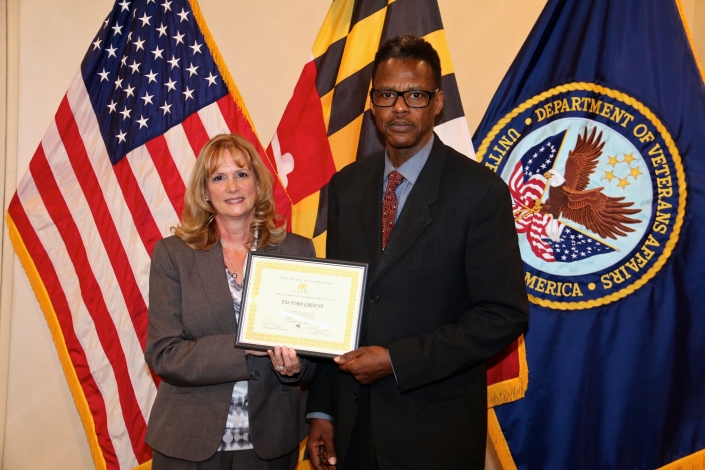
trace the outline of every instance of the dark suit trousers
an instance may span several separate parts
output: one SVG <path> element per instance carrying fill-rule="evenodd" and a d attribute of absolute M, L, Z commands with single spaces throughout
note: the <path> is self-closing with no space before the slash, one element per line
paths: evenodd
<path fill-rule="evenodd" d="M 344 465 L 344 470 L 379 470 L 379 466 L 374 443 L 374 432 L 371 419 L 370 398 L 370 388 L 367 386 L 362 386 L 360 392 L 359 405 Z"/>

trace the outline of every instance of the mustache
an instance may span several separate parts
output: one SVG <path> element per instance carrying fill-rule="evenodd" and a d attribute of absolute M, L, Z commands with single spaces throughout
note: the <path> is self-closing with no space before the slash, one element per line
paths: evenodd
<path fill-rule="evenodd" d="M 402 124 L 414 126 L 415 124 L 412 122 L 408 120 L 404 119 L 395 119 L 386 123 L 387 126 L 391 125 Z"/>

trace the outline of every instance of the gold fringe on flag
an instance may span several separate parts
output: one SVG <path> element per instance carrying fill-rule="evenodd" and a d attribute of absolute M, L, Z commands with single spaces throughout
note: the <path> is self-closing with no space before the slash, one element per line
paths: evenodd
<path fill-rule="evenodd" d="M 683 25 L 689 44 L 702 78 L 705 82 L 705 71 L 702 66 L 698 58 L 695 46 L 693 42 L 689 27 L 688 26 L 682 5 L 681 0 L 676 0 L 676 4 L 682 21 Z"/>
<path fill-rule="evenodd" d="M 84 392 L 72 363 L 57 317 L 55 310 L 45 286 L 29 253 L 10 215 L 7 212 L 5 218 L 8 229 L 8 234 L 16 254 L 26 273 L 34 293 L 43 312 L 54 342 L 62 368 L 85 430 L 92 457 L 97 470 L 105 470 L 107 466 L 97 438 L 94 421 Z"/>
<path fill-rule="evenodd" d="M 225 84 L 236 103 L 255 133 L 257 135 L 254 124 L 244 104 L 244 101 L 215 42 L 208 28 L 197 0 L 188 0 L 192 10 L 194 18 L 200 30 L 204 37 L 206 44 L 210 51 L 214 61 L 222 77 Z"/>
<path fill-rule="evenodd" d="M 521 399 L 523 398 L 528 387 L 528 366 L 526 356 L 526 351 L 523 334 L 518 340 L 517 350 L 519 361 L 519 376 L 514 378 L 493 384 L 488 387 L 488 393 L 487 400 L 489 408 Z"/>
<path fill-rule="evenodd" d="M 494 409 L 490 408 L 488 411 L 488 433 L 490 441 L 496 452 L 503 470 L 517 470 L 507 442 L 504 436 Z"/>
<path fill-rule="evenodd" d="M 701 470 L 705 469 L 705 449 L 682 458 L 664 466 L 659 468 L 658 470 Z M 698 57 L 686 19 L 682 5 L 681 0 L 676 0 L 676 4 L 679 12 L 690 47 L 703 80 L 705 83 L 705 72 Z"/>
<path fill-rule="evenodd" d="M 313 470 L 313 466 L 309 458 L 304 460 L 306 448 L 307 440 L 308 442 L 308 436 L 301 441 L 299 445 L 299 452 L 298 461 L 295 470 Z"/>
<path fill-rule="evenodd" d="M 291 203 L 291 199 L 286 191 L 285 187 L 279 176 L 276 163 L 271 160 L 264 150 L 266 147 L 262 144 L 251 117 L 244 103 L 244 101 L 236 85 L 208 27 L 197 0 L 188 0 L 198 27 L 203 35 L 207 46 L 209 50 L 225 84 L 239 109 L 251 127 L 254 134 L 263 150 L 263 157 L 269 161 L 270 166 L 274 171 L 273 176 L 277 178 L 285 193 Z"/>
<path fill-rule="evenodd" d="M 682 458 L 664 466 L 659 468 L 658 470 L 700 470 L 705 469 L 705 449 Z"/>
<path fill-rule="evenodd" d="M 152 466 L 152 460 L 149 460 L 136 467 L 135 467 L 131 470 L 151 470 Z"/>

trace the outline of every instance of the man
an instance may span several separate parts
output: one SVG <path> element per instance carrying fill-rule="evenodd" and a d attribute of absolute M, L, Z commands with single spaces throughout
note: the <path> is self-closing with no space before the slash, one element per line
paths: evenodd
<path fill-rule="evenodd" d="M 319 368 L 310 388 L 307 411 L 311 424 L 308 446 L 314 468 L 321 470 L 337 464 L 340 470 L 393 469 L 482 469 L 484 465 L 486 431 L 486 359 L 501 351 L 523 332 L 528 320 L 528 307 L 508 188 L 496 174 L 443 144 L 433 132 L 434 120 L 443 108 L 440 58 L 432 46 L 422 39 L 402 35 L 383 44 L 375 57 L 370 105 L 376 124 L 386 141 L 386 150 L 351 164 L 333 176 L 329 184 L 328 258 L 370 263 L 360 337 L 360 347 Z"/>

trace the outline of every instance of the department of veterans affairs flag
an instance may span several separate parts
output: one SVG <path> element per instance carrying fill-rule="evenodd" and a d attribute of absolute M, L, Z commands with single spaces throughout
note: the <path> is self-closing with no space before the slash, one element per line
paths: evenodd
<path fill-rule="evenodd" d="M 144 441 L 147 422 L 159 380 L 146 366 L 143 356 L 146 336 L 149 265 L 153 246 L 179 222 L 186 185 L 198 152 L 211 137 L 223 133 L 240 133 L 250 140 L 268 162 L 235 86 L 210 35 L 195 0 L 123 0 L 116 4 L 97 34 L 12 199 L 6 216 L 12 243 L 26 271 L 50 327 L 71 390 L 84 425 L 97 469 L 130 469 L 151 459 L 151 451 Z M 275 186 L 278 211 L 285 215 L 290 209 L 290 199 L 278 181 Z"/>
<path fill-rule="evenodd" d="M 490 417 L 490 434 L 505 468 L 578 469 L 705 468 L 705 237 L 705 86 L 677 0 L 549 0 L 546 6 L 495 95 L 475 137 L 478 160 L 501 175 L 510 186 L 532 309 L 525 347 L 533 383 L 522 400 L 496 407 Z"/>
<path fill-rule="evenodd" d="M 474 153 L 461 101 L 437 2 L 424 0 L 334 0 L 312 48 L 311 58 L 305 66 L 267 152 L 276 163 L 278 173 L 293 203 L 291 227 L 294 232 L 312 238 L 319 256 L 325 255 L 325 235 L 327 220 L 327 183 L 334 173 L 349 164 L 384 148 L 383 138 L 377 130 L 369 106 L 373 59 L 380 45 L 393 37 L 406 34 L 422 37 L 434 46 L 440 55 L 442 68 L 442 88 L 445 96 L 444 109 L 437 118 L 435 131 L 444 142 L 471 158 Z M 503 403 L 522 397 L 528 378 L 523 353 L 523 339 L 519 339 L 502 354 L 488 363 L 489 405 Z"/>

